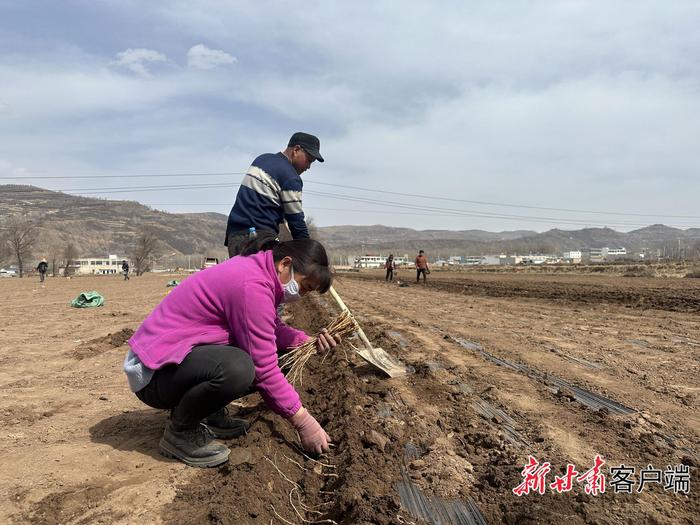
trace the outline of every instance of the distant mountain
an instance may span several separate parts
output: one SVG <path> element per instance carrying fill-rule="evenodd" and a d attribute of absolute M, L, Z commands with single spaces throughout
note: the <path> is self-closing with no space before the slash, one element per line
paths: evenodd
<path fill-rule="evenodd" d="M 60 249 L 70 242 L 77 246 L 81 255 L 128 254 L 135 240 L 148 228 L 164 243 L 164 251 L 182 254 L 202 254 L 222 256 L 226 253 L 223 245 L 227 216 L 217 213 L 199 213 L 173 214 L 152 209 L 137 202 L 99 199 L 72 195 L 31 186 L 0 185 L 0 227 L 3 220 L 15 214 L 30 214 L 40 225 L 37 248 L 38 253 L 48 253 L 48 249 Z M 572 231 L 555 229 L 542 233 L 526 230 L 491 232 L 479 230 L 419 230 L 378 225 L 368 226 L 344 225 L 317 228 L 319 238 L 333 255 L 356 255 L 364 253 L 412 254 L 423 248 L 433 258 L 437 256 L 512 253 L 559 253 L 570 250 L 606 247 L 624 247 L 631 251 L 661 249 L 670 254 L 675 250 L 700 249 L 700 228 L 682 230 L 661 225 L 653 225 L 626 233 L 618 232 L 608 228 L 590 228 Z"/>
<path fill-rule="evenodd" d="M 536 232 L 527 230 L 502 232 L 493 233 L 481 230 L 463 230 L 459 231 L 445 230 L 417 230 L 409 228 L 401 228 L 378 225 L 364 226 L 344 225 L 317 228 L 322 236 L 325 243 L 334 246 L 341 246 L 347 244 L 356 244 L 357 242 L 374 243 L 420 240 L 470 241 L 481 242 L 510 240 L 536 234 Z"/>
<path fill-rule="evenodd" d="M 697 239 L 700 235 L 700 228 L 691 228 L 684 230 L 666 226 L 662 224 L 657 224 L 632 231 L 627 234 L 632 238 L 642 241 L 655 242 L 662 240 L 683 239 Z"/>
<path fill-rule="evenodd" d="M 30 186 L 6 185 L 0 187 L 0 220 L 14 214 L 29 214 L 40 226 L 37 251 L 41 253 L 55 246 L 64 246 L 70 242 L 75 244 L 81 255 L 127 254 L 135 241 L 147 228 L 153 231 L 164 244 L 164 251 L 186 254 L 198 253 L 203 254 L 218 248 L 222 252 L 227 217 L 217 213 L 202 213 L 172 214 L 152 209 L 137 202 L 98 199 L 71 195 Z"/>
<path fill-rule="evenodd" d="M 681 230 L 660 225 L 656 225 L 626 233 L 606 228 L 589 228 L 578 230 L 567 230 L 553 229 L 543 233 L 521 230 L 495 233 L 478 230 L 455 231 L 437 230 L 415 230 L 407 228 L 396 228 L 377 225 L 373 226 L 338 226 L 318 228 L 320 238 L 331 252 L 344 255 L 361 254 L 412 254 L 423 248 L 431 257 L 455 255 L 478 255 L 508 253 L 544 253 L 557 254 L 566 251 L 608 247 L 614 248 L 625 247 L 630 253 L 660 249 L 671 255 L 678 247 L 678 239 L 682 239 L 681 248 L 687 249 L 700 241 L 700 229 Z"/>

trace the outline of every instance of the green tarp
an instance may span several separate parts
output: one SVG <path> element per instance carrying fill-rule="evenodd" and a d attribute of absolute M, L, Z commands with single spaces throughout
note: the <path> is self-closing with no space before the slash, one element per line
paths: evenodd
<path fill-rule="evenodd" d="M 77 296 L 74 300 L 71 301 L 71 306 L 77 308 L 98 307 L 104 305 L 104 297 L 96 291 L 89 291 L 87 292 L 83 292 Z"/>
<path fill-rule="evenodd" d="M 178 280 L 170 280 L 172 281 L 167 281 L 169 282 L 165 285 L 168 287 L 174 287 L 180 284 Z"/>

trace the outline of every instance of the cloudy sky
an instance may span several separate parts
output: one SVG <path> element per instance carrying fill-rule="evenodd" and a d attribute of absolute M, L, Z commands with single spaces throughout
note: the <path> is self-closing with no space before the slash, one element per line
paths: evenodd
<path fill-rule="evenodd" d="M 0 1 L 0 183 L 21 183 L 113 199 L 131 199 L 172 212 L 214 211 L 228 214 L 243 172 L 258 153 L 280 151 L 295 130 L 317 133 L 326 162 L 305 173 L 305 209 L 319 225 L 381 224 L 419 228 L 510 230 L 611 226 L 623 232 L 656 222 L 681 227 L 700 227 L 700 3 L 693 1 L 495 1 L 382 2 L 178 1 L 148 2 L 124 0 Z"/>

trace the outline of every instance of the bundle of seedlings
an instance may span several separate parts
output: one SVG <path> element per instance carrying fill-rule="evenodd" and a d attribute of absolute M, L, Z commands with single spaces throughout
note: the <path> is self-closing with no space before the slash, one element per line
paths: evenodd
<path fill-rule="evenodd" d="M 312 337 L 304 343 L 294 348 L 279 358 L 279 365 L 282 370 L 286 372 L 287 379 L 293 384 L 302 383 L 302 376 L 304 368 L 309 359 L 317 353 L 317 337 Z M 353 333 L 356 329 L 355 322 L 351 314 L 345 309 L 334 321 L 330 323 L 326 329 L 328 335 L 332 337 L 338 336 L 342 337 Z M 325 359 L 329 352 L 326 352 L 323 358 Z"/>

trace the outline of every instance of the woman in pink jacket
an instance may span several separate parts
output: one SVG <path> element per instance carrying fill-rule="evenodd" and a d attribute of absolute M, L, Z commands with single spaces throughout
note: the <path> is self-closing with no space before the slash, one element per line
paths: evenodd
<path fill-rule="evenodd" d="M 311 238 L 280 242 L 271 234 L 261 234 L 246 245 L 241 255 L 190 276 L 168 294 L 146 319 L 129 341 L 130 349 L 123 366 L 131 389 L 141 401 L 154 408 L 172 410 L 159 446 L 162 454 L 179 459 L 191 466 L 210 467 L 226 462 L 231 450 L 214 438 L 230 438 L 244 434 L 248 426 L 247 421 L 230 417 L 226 408 L 231 401 L 254 391 L 259 392 L 268 407 L 287 420 L 298 432 L 305 450 L 316 454 L 328 451 L 329 437 L 320 425 L 302 405 L 299 395 L 278 367 L 278 352 L 305 342 L 309 336 L 284 324 L 275 312 L 281 303 L 291 302 L 312 291 L 324 293 L 330 288 L 332 279 L 327 255 L 322 245 Z M 319 350 L 327 351 L 341 341 L 322 331 L 318 339 Z"/>

